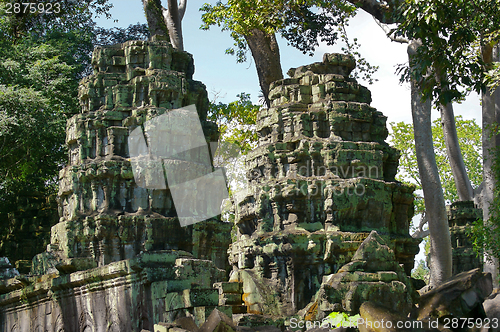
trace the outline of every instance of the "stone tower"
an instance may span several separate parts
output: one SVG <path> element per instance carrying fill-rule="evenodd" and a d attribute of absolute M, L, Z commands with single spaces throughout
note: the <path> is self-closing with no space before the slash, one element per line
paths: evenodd
<path fill-rule="evenodd" d="M 59 208 L 60 220 L 51 230 L 51 241 L 46 251 L 34 257 L 30 274 L 0 281 L 0 331 L 132 331 L 153 330 L 154 324 L 190 314 L 200 325 L 216 307 L 231 314 L 231 306 L 219 306 L 219 291 L 212 286 L 227 279 L 227 252 L 231 225 L 214 218 L 181 228 L 171 191 L 166 184 L 144 187 L 135 182 L 132 164 L 134 157 L 129 155 L 128 138 L 135 129 L 146 126 L 146 122 L 176 109 L 195 104 L 198 113 L 201 142 L 218 141 L 217 125 L 206 120 L 208 106 L 207 93 L 203 84 L 192 79 L 194 68 L 192 56 L 186 52 L 175 51 L 167 40 L 155 36 L 148 41 L 133 41 L 95 49 L 92 61 L 94 74 L 82 80 L 79 93 L 81 112 L 72 116 L 67 123 L 68 164 L 60 173 Z M 186 173 L 192 169 L 190 161 L 175 155 L 164 161 L 186 166 Z M 197 169 L 212 169 L 211 162 L 206 162 Z M 149 177 L 146 182 L 156 181 L 156 177 Z M 2 267 L 9 269 L 7 261 Z"/>
<path fill-rule="evenodd" d="M 349 262 L 359 246 L 373 229 L 386 238 L 398 262 L 403 265 L 406 273 L 410 275 L 419 241 L 409 236 L 409 222 L 413 214 L 413 187 L 395 181 L 399 152 L 384 141 L 388 135 L 385 116 L 369 105 L 371 98 L 370 91 L 348 76 L 355 66 L 353 57 L 337 54 L 325 54 L 323 61 L 289 70 L 289 77 L 275 82 L 270 87 L 271 108 L 260 110 L 257 121 L 258 145 L 246 158 L 248 190 L 241 194 L 237 206 L 236 224 L 238 228 L 238 240 L 231 245 L 229 257 L 234 269 L 231 280 L 244 282 L 245 302 L 251 312 L 293 314 L 306 306 L 319 289 L 324 276 L 336 273 L 340 267 Z"/>
<path fill-rule="evenodd" d="M 201 241 L 192 241 L 201 236 L 221 236 L 229 226 L 215 221 L 202 223 L 193 227 L 180 227 L 169 189 L 149 189 L 139 186 L 134 180 L 127 143 L 128 134 L 149 120 L 170 110 L 195 104 L 207 142 L 218 140 L 218 130 L 215 124 L 206 120 L 208 105 L 207 93 L 203 84 L 192 79 L 194 71 L 193 59 L 189 53 L 175 51 L 167 41 L 156 40 L 152 41 L 131 41 L 113 46 L 97 48 L 92 59 L 94 74 L 82 80 L 79 92 L 81 113 L 75 115 L 68 121 L 66 142 L 69 153 L 69 163 L 60 173 L 59 205 L 61 221 L 52 228 L 51 244 L 49 250 L 63 257 L 88 259 L 89 267 L 94 263 L 100 266 L 116 261 L 131 258 L 143 251 L 177 249 L 194 252 L 201 258 L 213 258 L 219 267 L 224 268 L 227 260 L 224 247 L 230 242 L 224 238 L 207 238 Z M 213 242 L 221 244 L 220 248 L 208 247 Z M 206 227 L 212 228 L 210 232 L 203 232 Z"/>

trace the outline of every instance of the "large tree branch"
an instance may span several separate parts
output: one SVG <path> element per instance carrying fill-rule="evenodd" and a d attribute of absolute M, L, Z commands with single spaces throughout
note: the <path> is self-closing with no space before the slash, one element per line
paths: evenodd
<path fill-rule="evenodd" d="M 424 211 L 421 216 L 420 222 L 418 228 L 416 232 L 411 235 L 413 239 L 414 238 L 418 238 L 419 239 L 424 238 L 430 234 L 430 233 L 429 229 L 425 230 L 423 228 L 428 222 L 428 220 L 425 211 Z"/>
<path fill-rule="evenodd" d="M 178 11 L 179 11 L 179 15 L 181 22 L 184 16 L 187 4 L 187 0 L 180 0 Z"/>
<path fill-rule="evenodd" d="M 366 12 L 371 15 L 378 20 L 383 23 L 388 24 L 398 23 L 394 14 L 395 14 L 398 8 L 401 4 L 403 0 L 390 0 L 386 1 L 370 0 L 346 0 L 357 7 L 361 8 Z"/>
<path fill-rule="evenodd" d="M 379 25 L 386 34 L 386 36 L 390 39 L 395 42 L 402 43 L 406 43 L 406 44 L 410 43 L 410 40 L 401 36 L 396 36 L 394 35 L 394 31 L 391 30 L 388 25 L 381 22 L 377 19 L 374 17 L 373 16 L 374 21 Z"/>
<path fill-rule="evenodd" d="M 151 36 L 158 35 L 164 35 L 168 36 L 168 30 L 163 18 L 162 11 L 161 0 L 142 0 L 143 5 L 148 25 Z"/>
<path fill-rule="evenodd" d="M 253 59 L 254 59 L 262 91 L 267 107 L 270 107 L 269 92 L 270 83 L 283 78 L 279 51 L 279 47 L 274 34 L 268 34 L 258 29 L 253 29 L 250 34 L 244 36 L 251 51 Z"/>
<path fill-rule="evenodd" d="M 167 23 L 170 39 L 173 47 L 177 49 L 182 51 L 184 50 L 183 43 L 182 29 L 181 25 L 182 17 L 181 12 L 178 5 L 177 0 L 167 0 L 167 10 L 163 10 L 163 14 L 165 18 L 165 22 Z M 185 0 L 180 3 L 184 3 L 184 11 L 185 9 L 186 2 Z"/>
<path fill-rule="evenodd" d="M 433 143 L 431 113 L 432 107 L 429 99 L 425 100 L 419 88 L 418 82 L 413 79 L 411 81 L 411 105 L 414 128 L 415 148 L 419 173 L 421 180 L 425 206 L 429 225 L 431 249 L 431 276 L 430 285 L 439 285 L 452 275 L 452 262 L 451 243 L 447 217 L 443 192 L 435 157 Z M 412 40 L 408 47 L 409 64 L 413 63 L 412 59 L 416 54 L 418 49 L 422 44 L 420 40 Z"/>
<path fill-rule="evenodd" d="M 467 172 L 459 144 L 454 115 L 453 106 L 451 102 L 445 104 L 440 103 L 439 108 L 441 115 L 441 123 L 448 157 L 458 195 L 460 201 L 466 201 L 473 200 L 473 189 L 469 178 Z M 439 69 L 437 64 L 435 67 L 437 80 L 442 86 L 443 91 L 449 90 L 447 84 L 443 81 L 445 76 Z"/>

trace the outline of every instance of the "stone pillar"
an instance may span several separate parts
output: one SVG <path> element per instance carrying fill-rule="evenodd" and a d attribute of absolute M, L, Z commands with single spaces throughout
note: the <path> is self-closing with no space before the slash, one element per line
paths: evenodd
<path fill-rule="evenodd" d="M 473 245 L 471 240 L 467 233 L 472 227 L 472 224 L 477 220 L 482 218 L 482 210 L 475 207 L 474 201 L 459 201 L 451 204 L 447 209 L 450 231 L 452 248 L 453 270 L 452 269 L 454 275 L 459 273 L 477 268 L 482 268 L 482 257 L 477 255 L 477 254 L 473 249 Z"/>

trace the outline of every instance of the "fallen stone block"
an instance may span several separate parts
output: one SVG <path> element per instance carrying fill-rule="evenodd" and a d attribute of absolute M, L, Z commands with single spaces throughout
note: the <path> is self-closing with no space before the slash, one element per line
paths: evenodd
<path fill-rule="evenodd" d="M 180 292 L 167 293 L 165 300 L 165 310 L 168 311 L 184 308 L 188 308 L 204 306 L 216 306 L 219 302 L 219 297 L 218 290 L 214 289 L 187 289 Z"/>
<path fill-rule="evenodd" d="M 483 305 L 486 315 L 489 319 L 491 319 L 495 318 L 500 319 L 500 290 L 496 288 L 484 302 Z M 500 331 L 500 326 L 497 327 L 491 326 L 489 331 L 492 332 L 496 332 Z"/>
<path fill-rule="evenodd" d="M 341 267 L 337 273 L 324 277 L 320 290 L 317 292 L 315 300 L 298 313 L 307 319 L 316 320 L 321 319 L 333 311 L 342 311 L 353 315 L 359 313 L 360 306 L 366 301 L 377 302 L 397 312 L 409 313 L 412 307 L 413 299 L 418 295 L 414 290 L 411 283 L 405 273 L 396 260 L 394 252 L 387 243 L 376 231 L 372 231 L 359 247 L 353 256 L 352 261 Z"/>
<path fill-rule="evenodd" d="M 229 306 L 202 306 L 198 307 L 194 307 L 194 315 L 196 323 L 200 326 L 200 330 L 201 328 L 201 324 L 205 323 L 211 314 L 215 309 L 223 313 L 227 316 L 231 318 L 232 316 L 232 308 Z"/>
<path fill-rule="evenodd" d="M 360 332 L 433 332 L 431 331 L 451 332 L 451 330 L 442 325 L 437 319 L 426 321 L 419 321 L 411 319 L 377 303 L 371 302 L 364 302 L 360 308 L 360 319 L 358 319 L 358 328 Z"/>
<path fill-rule="evenodd" d="M 193 318 L 194 317 L 182 317 L 175 320 L 175 323 L 181 326 L 182 329 L 192 332 L 197 332 L 200 330 L 199 329 Z"/>
<path fill-rule="evenodd" d="M 169 332 L 192 332 L 192 331 L 177 327 L 172 327 L 174 328 L 169 328 Z"/>
<path fill-rule="evenodd" d="M 154 324 L 154 332 L 169 332 L 170 329 L 178 327 L 179 325 L 172 323 L 159 322 L 158 324 Z"/>
<path fill-rule="evenodd" d="M 237 328 L 233 321 L 225 314 L 217 309 L 214 309 L 204 324 L 200 327 L 199 332 L 236 332 Z"/>
<path fill-rule="evenodd" d="M 458 317 L 487 318 L 482 303 L 492 293 L 492 277 L 490 273 L 484 273 L 479 268 L 461 273 L 452 277 L 439 286 L 421 295 L 418 304 L 419 309 L 414 313 L 412 313 L 412 318 L 419 320 L 432 319 L 444 317 Z"/>

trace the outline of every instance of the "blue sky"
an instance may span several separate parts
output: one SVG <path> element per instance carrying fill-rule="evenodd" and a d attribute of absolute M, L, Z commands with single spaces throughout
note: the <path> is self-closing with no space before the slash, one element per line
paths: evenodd
<path fill-rule="evenodd" d="M 182 23 L 185 50 L 193 54 L 195 61 L 195 71 L 194 78 L 204 83 L 212 100 L 215 94 L 219 94 L 218 101 L 227 102 L 236 100 L 236 95 L 242 92 L 250 93 L 253 101 L 257 102 L 260 89 L 254 63 L 251 61 L 241 64 L 236 63 L 235 56 L 225 55 L 225 50 L 233 44 L 228 32 L 221 32 L 219 28 L 213 27 L 208 31 L 199 30 L 201 23 L 201 13 L 199 9 L 205 1 L 189 0 L 187 6 L 186 14 Z M 361 46 L 360 53 L 373 65 L 379 66 L 379 71 L 373 76 L 379 80 L 371 85 L 361 82 L 372 91 L 372 105 L 389 117 L 387 122 L 411 122 L 410 99 L 409 85 L 399 85 L 399 79 L 395 73 L 396 65 L 407 62 L 406 45 L 392 42 L 387 38 L 382 30 L 370 16 L 361 11 L 351 22 L 348 31 L 350 38 L 357 38 Z M 112 17 L 119 22 L 102 18 L 98 20 L 98 24 L 105 27 L 126 27 L 137 22 L 146 23 L 140 0 L 111 0 L 115 7 L 111 9 Z M 323 53 L 341 52 L 341 45 L 327 46 L 321 44 L 312 58 L 287 45 L 285 40 L 279 39 L 282 67 L 285 74 L 290 68 L 322 60 Z M 473 96 L 461 105 L 455 105 L 455 115 L 463 115 L 465 119 L 480 118 L 481 113 L 478 96 Z M 436 110 L 434 118 L 439 117 Z"/>

